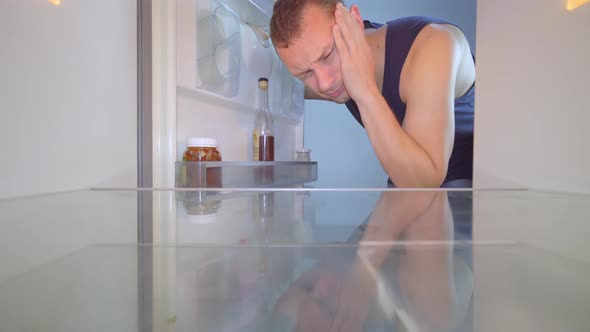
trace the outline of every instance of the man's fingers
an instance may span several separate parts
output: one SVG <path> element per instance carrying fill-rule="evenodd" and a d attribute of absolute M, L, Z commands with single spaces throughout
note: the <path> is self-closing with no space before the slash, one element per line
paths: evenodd
<path fill-rule="evenodd" d="M 345 25 L 348 30 L 353 31 L 354 31 L 358 24 L 357 22 L 352 15 L 344 6 L 340 6 L 340 7 L 337 11 L 337 16 L 340 16 L 343 24 Z"/>
<path fill-rule="evenodd" d="M 345 22 L 341 10 L 336 10 L 335 15 L 335 20 L 336 24 L 335 24 L 338 28 L 342 39 L 345 43 L 348 49 L 349 48 L 351 47 L 350 34 L 350 30 L 346 23 Z"/>
<path fill-rule="evenodd" d="M 347 45 L 343 37 L 339 27 L 338 25 L 334 25 L 333 30 L 333 34 L 336 45 L 336 46 L 341 57 L 343 57 L 348 56 L 349 52 L 348 46 Z"/>
<path fill-rule="evenodd" d="M 336 24 L 340 29 L 343 40 L 345 41 L 348 48 L 352 53 L 357 47 L 358 43 L 364 42 L 364 35 L 363 30 L 358 25 L 358 23 L 351 14 L 344 6 L 341 5 L 336 8 L 335 14 L 335 18 Z"/>

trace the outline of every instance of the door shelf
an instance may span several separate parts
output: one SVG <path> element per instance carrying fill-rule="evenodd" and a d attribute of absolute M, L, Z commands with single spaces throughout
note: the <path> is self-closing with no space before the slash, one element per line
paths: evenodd
<path fill-rule="evenodd" d="M 197 214 L 205 214 L 209 211 L 217 210 L 217 204 L 222 200 L 238 196 L 251 195 L 251 192 L 237 192 L 230 189 L 249 189 L 301 186 L 306 183 L 317 181 L 317 162 L 287 161 L 261 162 L 199 162 L 177 161 L 176 166 L 176 188 L 198 189 L 187 191 L 176 191 L 176 200 L 181 201 L 195 209 Z M 199 189 L 221 189 L 219 190 L 197 190 Z"/>
<path fill-rule="evenodd" d="M 176 188 L 270 188 L 301 184 L 317 180 L 317 162 L 291 161 L 253 162 L 246 161 L 204 162 L 198 162 L 178 161 L 176 164 Z"/>

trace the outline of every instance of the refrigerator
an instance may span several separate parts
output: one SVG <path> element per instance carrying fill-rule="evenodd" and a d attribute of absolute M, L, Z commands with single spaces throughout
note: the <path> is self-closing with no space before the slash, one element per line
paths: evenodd
<path fill-rule="evenodd" d="M 226 325 L 226 330 L 241 330 L 256 311 L 263 312 L 301 271 L 309 266 L 302 246 L 263 246 L 270 261 L 261 260 L 258 245 L 271 237 L 278 243 L 343 242 L 373 209 L 379 191 L 327 192 L 306 193 L 304 189 L 286 193 L 277 191 L 272 201 L 260 198 L 261 188 L 222 200 L 217 215 L 193 215 L 185 200 L 175 194 L 177 166 L 189 137 L 217 138 L 224 162 L 251 163 L 251 135 L 257 103 L 256 86 L 258 77 L 267 76 L 270 82 L 270 105 L 277 127 L 276 161 L 292 162 L 295 150 L 305 146 L 303 135 L 303 87 L 290 76 L 264 38 L 273 1 L 241 0 L 63 1 L 34 2 L 0 1 L 0 34 L 3 45 L 0 57 L 3 108 L 0 114 L 0 140 L 3 156 L 0 190 L 2 265 L 0 280 L 2 322 L 48 330 L 139 330 L 180 331 L 193 327 L 209 313 L 190 297 L 200 285 L 204 300 L 233 288 L 258 296 L 228 297 L 227 311 L 210 306 L 238 325 Z M 556 43 L 566 41 L 574 60 L 585 59 L 590 49 L 570 32 L 588 27 L 588 6 L 567 13 L 548 0 L 533 8 L 527 4 L 500 6 L 493 0 L 478 1 L 478 89 L 476 135 L 476 185 L 493 189 L 506 185 L 507 191 L 473 192 L 473 208 L 458 209 L 468 226 L 473 222 L 473 239 L 485 242 L 471 252 L 469 238 L 456 238 L 465 250 L 458 256 L 474 266 L 460 266 L 458 276 L 477 276 L 460 283 L 474 289 L 473 312 L 466 311 L 479 326 L 497 327 L 497 321 L 536 325 L 546 312 L 557 313 L 554 322 L 588 326 L 584 311 L 559 308 L 584 308 L 587 301 L 587 266 L 570 263 L 588 261 L 584 228 L 588 219 L 588 195 L 513 191 L 513 179 L 519 179 L 519 187 L 546 187 L 546 179 L 587 191 L 587 155 L 579 155 L 586 131 L 575 123 L 587 123 L 586 61 L 569 61 L 553 67 L 552 78 L 571 89 L 566 95 L 545 93 L 559 91 L 546 83 L 547 63 L 561 47 L 546 51 L 546 40 L 538 37 L 537 29 L 521 30 L 523 18 L 531 26 L 557 30 Z M 569 173 L 546 162 L 548 140 L 565 154 L 553 161 L 571 165 Z M 257 222 L 270 216 L 270 205 L 276 222 L 274 233 L 266 234 Z M 546 135 L 555 128 L 551 115 L 566 113 L 556 135 Z M 523 63 L 505 55 L 506 49 L 517 50 L 527 61 Z M 210 271 L 198 278 L 195 268 L 203 261 Z M 492 247 L 498 241 L 518 244 L 506 250 Z M 546 290 L 551 302 L 540 299 L 538 290 Z M 213 248 L 223 241 L 224 245 L 207 254 L 207 243 Z M 274 275 L 279 279 L 256 278 L 256 274 Z M 522 47 L 522 36 L 536 48 Z M 534 265 L 527 252 L 542 258 Z M 522 102 L 536 101 L 535 107 L 523 107 Z M 522 121 L 505 122 L 516 113 Z M 524 136 L 521 122 L 532 126 Z M 552 291 L 566 286 L 560 298 Z M 328 258 L 342 256 L 337 247 Z M 138 242 L 156 243 L 157 250 Z M 498 136 L 498 128 L 511 128 Z M 542 17 L 527 15 L 533 9 Z M 208 258 L 222 258 L 209 265 Z M 532 314 L 523 320 L 522 311 Z M 534 152 L 534 159 L 522 151 Z M 236 253 L 238 260 L 224 253 Z M 560 23 L 550 27 L 547 20 Z"/>

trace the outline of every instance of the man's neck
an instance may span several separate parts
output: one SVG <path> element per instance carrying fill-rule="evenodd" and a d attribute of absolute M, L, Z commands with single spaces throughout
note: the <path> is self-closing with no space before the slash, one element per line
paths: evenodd
<path fill-rule="evenodd" d="M 378 89 L 382 91 L 385 61 L 386 32 L 387 27 L 386 25 L 378 29 L 365 29 L 365 37 L 372 51 L 374 61 L 375 65 L 375 78 Z"/>

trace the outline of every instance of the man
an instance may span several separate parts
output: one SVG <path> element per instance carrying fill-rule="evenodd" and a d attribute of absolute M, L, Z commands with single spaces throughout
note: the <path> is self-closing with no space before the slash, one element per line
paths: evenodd
<path fill-rule="evenodd" d="M 338 103 L 345 103 L 352 114 L 365 129 L 378 159 L 395 186 L 400 187 L 471 187 L 473 155 L 473 103 L 475 79 L 475 64 L 469 45 L 460 28 L 446 21 L 425 17 L 409 17 L 391 21 L 384 25 L 363 21 L 358 7 L 354 4 L 348 11 L 340 0 L 278 0 L 275 4 L 270 26 L 272 40 L 279 56 L 293 75 L 306 85 L 306 98 L 328 100 Z"/>

